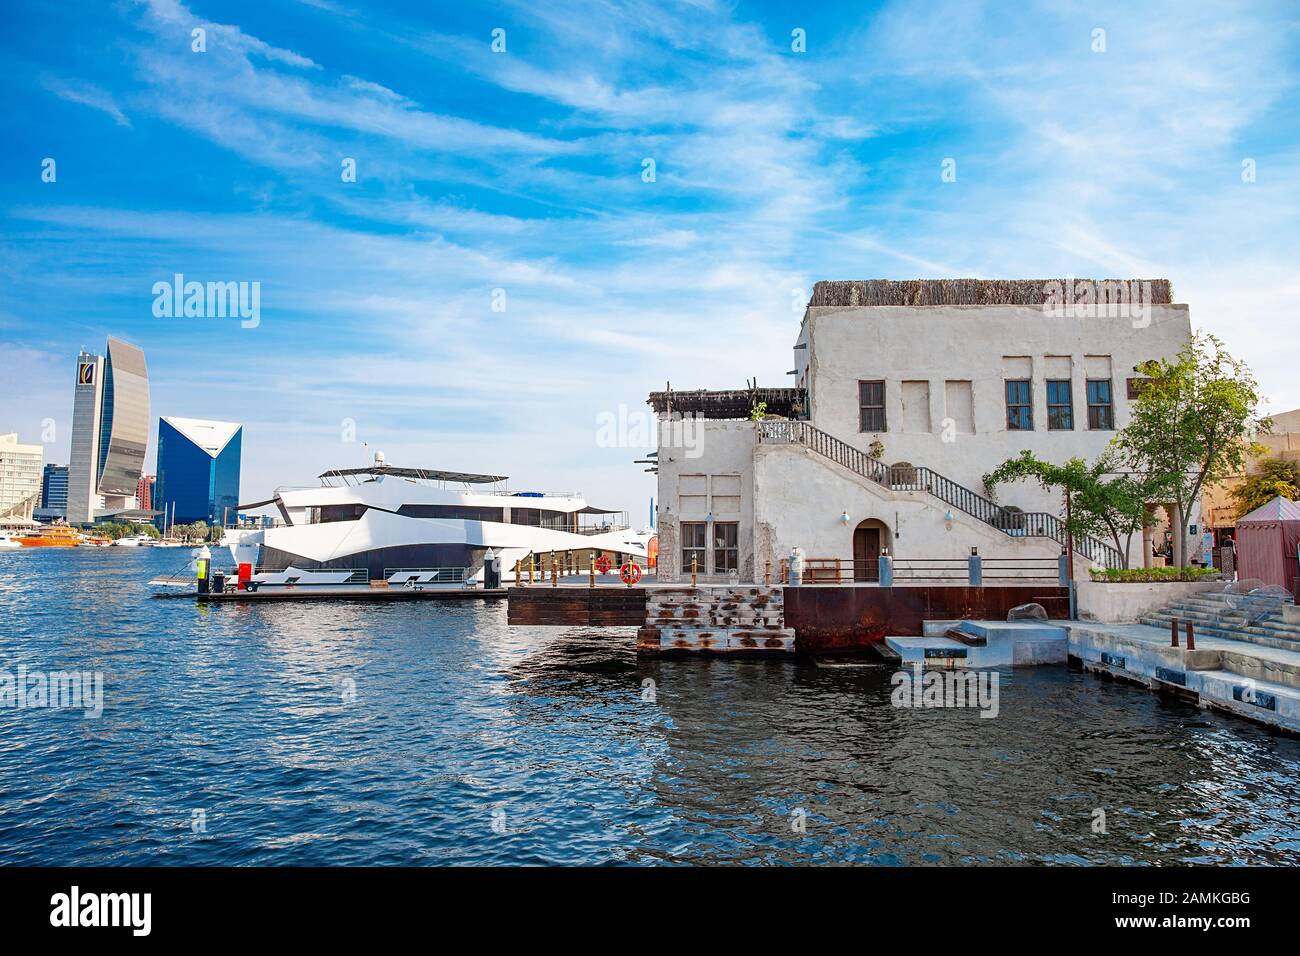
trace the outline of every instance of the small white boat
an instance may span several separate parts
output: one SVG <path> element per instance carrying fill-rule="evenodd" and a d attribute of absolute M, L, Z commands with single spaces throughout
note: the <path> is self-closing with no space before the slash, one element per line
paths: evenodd
<path fill-rule="evenodd" d="M 0 550 L 20 549 L 22 546 L 21 542 L 16 539 L 10 532 L 4 531 L 0 531 Z"/>
<path fill-rule="evenodd" d="M 119 547 L 150 547 L 154 546 L 155 542 L 153 538 L 146 534 L 141 533 L 120 538 L 114 541 L 113 545 Z"/>

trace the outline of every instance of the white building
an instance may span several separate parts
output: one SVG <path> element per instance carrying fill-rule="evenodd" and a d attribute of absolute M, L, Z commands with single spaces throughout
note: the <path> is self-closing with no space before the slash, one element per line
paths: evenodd
<path fill-rule="evenodd" d="M 106 357 L 82 351 L 78 357 L 68 482 L 67 520 L 72 524 L 87 524 L 101 516 L 101 507 L 110 515 L 134 507 L 138 481 L 143 471 L 149 426 L 149 388 L 144 354 L 137 346 L 109 337 Z"/>
<path fill-rule="evenodd" d="M 807 558 L 844 561 L 859 580 L 873 580 L 877 555 L 886 548 L 896 559 L 961 560 L 977 547 L 982 556 L 1053 560 L 1064 544 L 1060 496 L 1026 481 L 1000 486 L 995 502 L 984 493 L 983 476 L 1025 448 L 1052 462 L 1096 458 L 1126 423 L 1140 362 L 1174 356 L 1191 336 L 1188 306 L 1171 304 L 1168 282 L 1124 283 L 1086 285 L 1108 301 L 1089 306 L 1067 290 L 1064 303 L 1051 282 L 930 281 L 817 283 L 794 346 L 795 388 L 736 392 L 654 393 L 649 400 L 662 419 L 658 457 L 660 578 L 671 581 L 689 576 L 693 557 L 698 573 L 715 579 L 735 568 L 741 580 L 760 580 L 797 546 Z M 1080 572 L 1087 563 L 1118 565 L 1121 556 L 1108 541 L 1076 541 Z M 750 422 L 749 409 L 758 400 L 782 419 Z M 702 414 L 704 421 L 679 421 L 666 433 L 664 418 Z M 1142 565 L 1140 535 L 1129 558 Z"/>
<path fill-rule="evenodd" d="M 44 450 L 41 444 L 19 444 L 17 433 L 0 434 L 0 519 L 11 518 L 30 519 L 34 508 L 39 504 Z"/>

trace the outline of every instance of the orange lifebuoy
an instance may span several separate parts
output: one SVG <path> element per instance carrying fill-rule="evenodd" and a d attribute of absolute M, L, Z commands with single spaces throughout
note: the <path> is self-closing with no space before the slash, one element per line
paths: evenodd
<path fill-rule="evenodd" d="M 636 583 L 641 578 L 641 568 L 635 562 L 627 562 L 621 568 L 621 577 L 624 583 L 630 586 Z"/>
<path fill-rule="evenodd" d="M 596 560 L 596 569 L 602 574 L 608 573 L 612 566 L 612 562 L 608 555 L 603 554 Z"/>

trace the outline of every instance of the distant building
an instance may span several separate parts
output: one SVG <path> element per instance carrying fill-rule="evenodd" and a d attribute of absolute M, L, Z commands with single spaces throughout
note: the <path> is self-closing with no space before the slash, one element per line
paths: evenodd
<path fill-rule="evenodd" d="M 142 475 L 137 483 L 136 499 L 137 503 L 137 508 L 141 510 L 150 510 L 152 506 L 153 489 L 155 482 L 155 476 L 151 475 Z"/>
<path fill-rule="evenodd" d="M 1258 473 L 1263 462 L 1269 458 L 1277 458 L 1300 465 L 1300 408 L 1270 415 L 1273 423 L 1270 433 L 1255 436 L 1254 440 L 1267 450 L 1262 456 L 1248 461 L 1244 473 L 1227 476 L 1218 482 L 1206 485 L 1202 493 L 1201 509 L 1205 519 L 1206 531 L 1214 533 L 1216 547 L 1222 545 L 1224 537 L 1231 534 L 1236 524 L 1238 507 L 1232 493 L 1241 486 L 1250 475 Z"/>
<path fill-rule="evenodd" d="M 39 444 L 19 444 L 17 433 L 0 434 L 0 519 L 9 518 L 31 519 L 33 511 L 39 503 L 41 484 L 41 473 L 44 448 Z"/>
<path fill-rule="evenodd" d="M 184 524 L 202 521 L 217 525 L 236 520 L 239 492 L 242 434 L 242 424 L 173 417 L 159 418 L 157 468 L 152 505 L 173 523 Z"/>
<path fill-rule="evenodd" d="M 54 521 L 66 519 L 67 513 L 68 485 L 68 465 L 45 464 L 43 472 L 39 507 L 33 513 L 33 518 L 39 521 Z"/>
<path fill-rule="evenodd" d="M 68 468 L 68 522 L 74 524 L 92 523 L 100 514 L 99 499 L 102 495 L 104 513 L 115 514 L 132 507 L 147 448 L 149 409 L 149 386 L 144 354 L 137 346 L 109 337 L 106 357 L 84 352 L 78 356 L 70 460 Z"/>

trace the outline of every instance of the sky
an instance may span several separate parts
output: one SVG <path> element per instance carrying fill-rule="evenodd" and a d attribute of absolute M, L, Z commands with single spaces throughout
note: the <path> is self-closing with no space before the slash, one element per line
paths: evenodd
<path fill-rule="evenodd" d="M 117 335 L 146 350 L 154 414 L 243 422 L 242 498 L 255 501 L 282 485 L 311 485 L 323 469 L 362 465 L 379 449 L 392 464 L 511 475 L 511 489 L 577 491 L 644 524 L 655 481 L 641 466 L 649 390 L 789 385 L 793 344 L 812 283 L 822 279 L 1168 277 L 1193 318 L 1252 366 L 1273 413 L 1300 406 L 1297 249 L 1300 245 L 1300 11 L 1291 3 L 821 3 L 352 2 L 348 0 L 5 2 L 0 7 L 0 96 L 5 104 L 0 162 L 0 430 L 47 443 L 46 461 L 67 462 L 76 354 Z M 154 287 L 180 273 L 187 281 L 259 283 L 259 318 L 156 315 Z"/>

